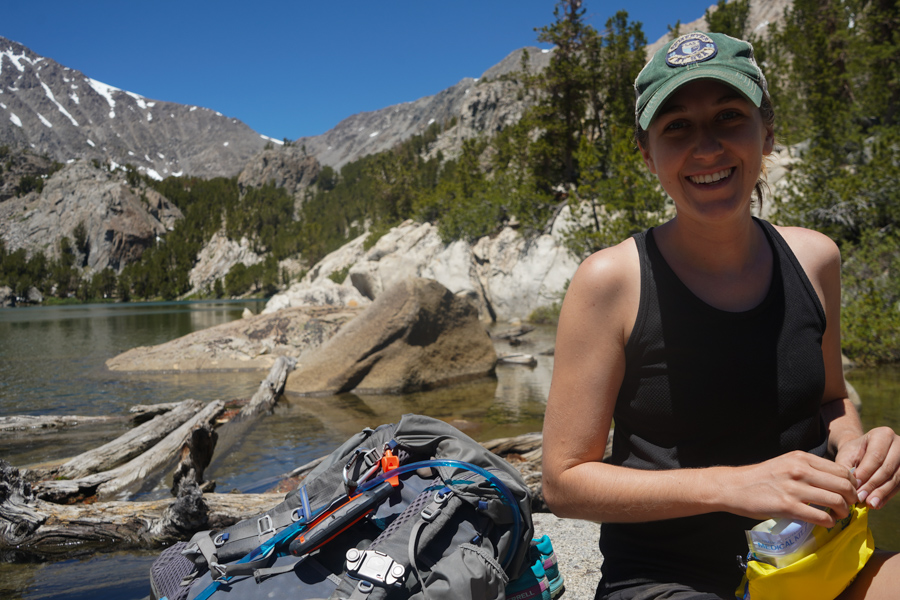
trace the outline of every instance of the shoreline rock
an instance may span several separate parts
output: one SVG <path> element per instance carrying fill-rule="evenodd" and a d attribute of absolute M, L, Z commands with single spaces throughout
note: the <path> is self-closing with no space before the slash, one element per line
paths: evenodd
<path fill-rule="evenodd" d="M 437 281 L 413 278 L 401 282 L 382 294 L 361 314 L 315 352 L 302 359 L 287 381 L 286 392 L 303 395 L 316 395 L 348 392 L 367 393 L 403 393 L 432 388 L 493 374 L 497 359 L 492 341 L 478 318 L 476 307 L 468 298 L 453 294 Z"/>
<path fill-rule="evenodd" d="M 319 347 L 362 310 L 354 307 L 290 307 L 276 313 L 251 316 L 192 333 L 159 345 L 133 348 L 106 361 L 107 368 L 113 371 L 132 372 L 244 371 L 270 369 L 279 356 L 298 359 L 306 352 Z"/>

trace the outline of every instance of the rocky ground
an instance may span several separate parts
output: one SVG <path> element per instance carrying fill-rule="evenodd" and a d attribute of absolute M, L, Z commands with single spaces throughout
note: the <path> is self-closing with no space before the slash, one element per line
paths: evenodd
<path fill-rule="evenodd" d="M 596 587 L 600 579 L 600 569 L 603 559 L 598 547 L 601 524 L 571 519 L 561 519 L 550 513 L 535 513 L 533 517 L 536 538 L 546 533 L 551 539 L 565 583 L 565 591 L 562 597 L 568 600 L 589 600 L 593 598 Z"/>

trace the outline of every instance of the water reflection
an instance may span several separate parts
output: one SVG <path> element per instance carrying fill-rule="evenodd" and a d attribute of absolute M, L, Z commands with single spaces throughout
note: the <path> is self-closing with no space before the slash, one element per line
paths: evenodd
<path fill-rule="evenodd" d="M 862 400 L 861 419 L 866 430 L 881 426 L 888 426 L 893 428 L 895 432 L 900 432 L 900 366 L 887 366 L 877 368 L 851 371 L 847 376 L 848 381 L 856 388 Z M 885 550 L 900 551 L 900 495 L 897 495 L 884 509 L 869 512 L 870 527 L 875 535 L 876 546 Z"/>
<path fill-rule="evenodd" d="M 150 567 L 158 552 L 106 553 L 88 557 L 48 563 L 0 563 L 0 598 L 30 600 L 94 600 L 101 598 L 120 600 L 135 600 L 147 598 L 150 592 L 148 575 Z"/>

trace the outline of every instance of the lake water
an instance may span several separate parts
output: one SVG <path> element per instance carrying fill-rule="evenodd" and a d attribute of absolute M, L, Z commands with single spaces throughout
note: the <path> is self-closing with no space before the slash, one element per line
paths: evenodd
<path fill-rule="evenodd" d="M 263 301 L 218 302 L 121 304 L 0 309 L 0 416 L 27 414 L 86 415 L 126 415 L 131 405 L 161 403 L 193 398 L 204 400 L 250 398 L 266 374 L 262 372 L 201 374 L 114 374 L 105 369 L 105 360 L 135 346 L 158 344 L 191 332 L 239 318 L 246 307 L 257 314 L 264 306 Z M 496 378 L 429 392 L 399 396 L 360 396 L 351 394 L 320 398 L 285 397 L 277 404 L 274 414 L 261 420 L 227 455 L 216 458 L 205 475 L 216 482 L 218 491 L 263 491 L 282 474 L 328 452 L 363 427 L 396 421 L 403 413 L 416 412 L 449 421 L 479 441 L 540 430 L 552 369 L 552 357 L 540 354 L 553 346 L 555 331 L 550 327 L 539 327 L 525 337 L 527 345 L 514 348 L 498 343 L 498 351 L 520 351 L 538 356 L 537 367 L 499 366 Z M 149 592 L 147 572 L 156 553 L 108 553 L 50 563 L 11 564 L 0 561 L 0 598 L 81 600 L 100 596 L 113 600 L 145 599 Z M 19 467 L 69 457 L 114 438 L 126 430 L 126 422 L 96 427 L 81 427 L 34 436 L 0 436 L 0 457 Z M 900 430 L 900 368 L 855 371 L 850 378 L 864 399 L 863 420 L 869 428 L 883 423 Z M 885 510 L 872 513 L 871 520 L 878 545 L 900 551 L 900 501 L 896 500 Z M 142 498 L 165 497 L 168 487 L 164 482 L 141 493 Z"/>

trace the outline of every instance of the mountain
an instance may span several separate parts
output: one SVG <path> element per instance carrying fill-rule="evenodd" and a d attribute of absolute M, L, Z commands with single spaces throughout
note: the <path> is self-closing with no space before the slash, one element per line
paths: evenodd
<path fill-rule="evenodd" d="M 238 120 L 204 108 L 148 99 L 92 79 L 79 71 L 65 67 L 50 59 L 38 55 L 19 43 L 0 37 L 0 144 L 15 148 L 29 148 L 34 152 L 64 163 L 79 159 L 96 159 L 102 162 L 122 165 L 130 163 L 140 171 L 158 179 L 183 174 L 205 177 L 237 175 L 249 159 L 265 147 L 268 140 Z"/>
<path fill-rule="evenodd" d="M 496 132 L 519 119 L 527 106 L 517 93 L 521 88 L 509 76 L 522 69 L 521 59 L 523 52 L 528 51 L 528 70 L 534 74 L 549 65 L 553 52 L 532 47 L 514 51 L 499 63 L 489 69 L 477 79 L 465 78 L 453 86 L 431 96 L 369 112 L 358 113 L 345 119 L 323 135 L 299 138 L 296 143 L 318 159 L 321 164 L 339 168 L 366 155 L 384 151 L 423 131 L 432 123 L 446 124 L 455 120 L 456 124 L 443 133 L 433 148 L 452 158 L 463 140 L 484 133 Z M 792 0 L 753 0 L 748 18 L 748 28 L 754 35 L 765 36 L 768 25 L 780 21 L 786 8 L 792 4 Z M 694 30 L 708 31 L 705 15 L 680 26 L 682 33 Z M 672 39 L 667 33 L 646 47 L 647 57 Z M 710 10 L 714 12 L 717 6 L 711 1 Z"/>
<path fill-rule="evenodd" d="M 422 133 L 431 123 L 448 124 L 455 119 L 456 125 L 442 135 L 445 140 L 457 140 L 441 144 L 452 153 L 461 140 L 482 133 L 496 132 L 520 118 L 526 106 L 524 100 L 518 98 L 516 92 L 522 88 L 506 76 L 520 70 L 523 52 L 528 51 L 528 69 L 534 73 L 548 66 L 552 52 L 533 47 L 514 51 L 502 61 L 489 69 L 479 79 L 465 78 L 453 86 L 431 96 L 369 112 L 358 113 L 347 118 L 323 135 L 299 138 L 295 144 L 303 147 L 321 163 L 337 169 L 364 156 L 389 149 L 414 135 Z"/>

